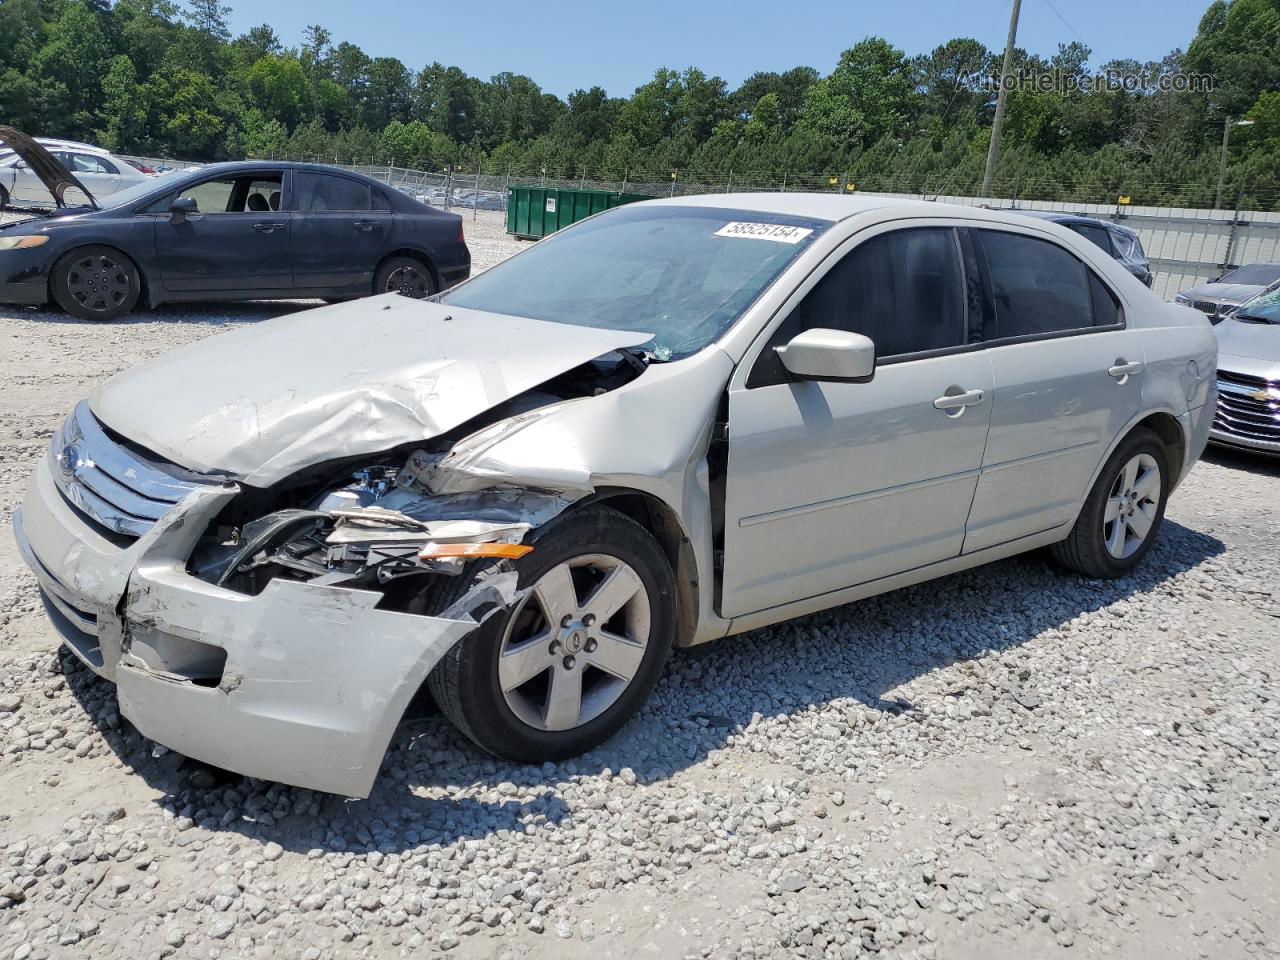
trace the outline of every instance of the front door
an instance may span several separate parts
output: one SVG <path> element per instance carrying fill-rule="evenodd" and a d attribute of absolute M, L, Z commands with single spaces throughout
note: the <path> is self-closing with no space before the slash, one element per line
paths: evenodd
<path fill-rule="evenodd" d="M 1072 520 L 1109 443 L 1139 411 L 1145 363 L 1139 332 L 1125 328 L 1118 300 L 1106 284 L 1074 253 L 1046 238 L 1004 230 L 980 229 L 971 232 L 977 257 L 986 270 L 987 336 L 995 384 L 992 421 L 964 547 L 967 553 L 1054 528 Z"/>
<path fill-rule="evenodd" d="M 163 284 L 170 291 L 235 295 L 236 291 L 292 292 L 290 213 L 281 209 L 282 176 L 278 171 L 219 176 L 185 188 L 155 203 L 146 211 L 155 217 L 155 241 Z M 178 196 L 194 199 L 198 210 L 175 223 L 168 208 Z"/>
<path fill-rule="evenodd" d="M 728 403 L 728 449 L 721 615 L 734 617 L 837 590 L 957 556 L 961 549 L 991 415 L 992 376 L 989 358 L 973 334 L 972 321 L 979 319 L 967 296 L 966 271 L 956 232 L 948 226 L 887 230 L 860 242 L 833 265 L 777 328 L 747 375 L 734 377 Z M 835 328 L 864 333 L 877 343 L 878 364 L 872 381 L 864 383 L 790 381 L 774 350 L 806 328 Z"/>
<path fill-rule="evenodd" d="M 298 288 L 361 295 L 372 293 L 374 272 L 387 250 L 393 219 L 389 204 L 378 189 L 365 181 L 342 175 L 299 170 L 294 173 L 293 206 L 295 212 L 294 270 Z"/>

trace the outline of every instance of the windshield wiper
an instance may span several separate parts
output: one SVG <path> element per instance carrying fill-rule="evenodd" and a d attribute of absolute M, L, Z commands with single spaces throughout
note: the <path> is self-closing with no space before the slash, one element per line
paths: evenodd
<path fill-rule="evenodd" d="M 1233 315 L 1234 318 L 1245 322 L 1265 324 L 1274 324 L 1278 321 L 1259 315 L 1250 313 L 1242 313 L 1238 312 Z"/>

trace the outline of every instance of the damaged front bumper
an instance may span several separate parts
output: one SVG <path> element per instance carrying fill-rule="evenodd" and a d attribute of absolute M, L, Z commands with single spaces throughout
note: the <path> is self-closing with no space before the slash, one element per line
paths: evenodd
<path fill-rule="evenodd" d="M 185 565 L 198 538 L 237 488 L 232 484 L 204 487 L 190 494 L 138 539 L 125 543 L 94 527 L 58 492 L 48 458 L 41 460 L 13 526 L 22 555 L 37 577 L 52 621 L 69 647 L 92 671 L 116 683 L 121 713 L 145 736 L 181 753 L 242 774 L 349 796 L 368 796 L 391 737 L 411 698 L 446 650 L 477 626 L 471 610 L 495 610 L 515 596 L 515 574 L 499 574 L 440 616 L 430 617 L 377 609 L 380 593 L 283 579 L 271 581 L 259 595 L 244 595 L 191 576 Z"/>

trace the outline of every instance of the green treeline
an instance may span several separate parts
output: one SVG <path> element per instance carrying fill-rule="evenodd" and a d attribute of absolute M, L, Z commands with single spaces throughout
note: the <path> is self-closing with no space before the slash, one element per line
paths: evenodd
<path fill-rule="evenodd" d="M 853 181 L 859 189 L 972 195 L 982 182 L 1001 53 L 964 37 L 914 57 L 876 36 L 853 42 L 836 63 L 754 74 L 735 89 L 695 67 L 660 70 L 627 97 L 612 97 L 596 85 L 559 99 L 526 76 L 505 72 L 485 80 L 439 62 L 407 65 L 395 58 L 371 56 L 320 26 L 308 27 L 301 47 L 287 48 L 267 24 L 233 38 L 225 22 L 230 9 L 215 0 L 116 0 L 1 0 L 0 5 L 0 119 L 38 135 L 91 140 L 122 153 L 200 160 L 282 155 L 395 164 L 431 170 L 460 165 L 464 170 L 632 180 L 700 179 L 748 184 L 780 181 L 785 174 L 796 187 Z M 1209 6 L 1188 45 L 1157 62 L 1090 63 L 1088 47 L 1071 42 L 1048 59 L 1018 50 L 1018 74 L 1038 80 L 1011 92 L 995 193 L 1037 199 L 1113 201 L 1123 192 L 1142 204 L 1212 205 L 1217 187 L 1224 123 L 1253 122 L 1232 127 L 1224 203 L 1268 209 L 1280 204 L 1280 0 L 1218 0 Z M 1086 83 L 1108 73 L 1128 84 Z M 1213 89 L 1180 89 L 1183 76 Z"/>

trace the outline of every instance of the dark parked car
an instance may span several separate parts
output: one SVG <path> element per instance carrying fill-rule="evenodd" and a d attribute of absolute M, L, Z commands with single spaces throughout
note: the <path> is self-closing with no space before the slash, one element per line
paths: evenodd
<path fill-rule="evenodd" d="M 1235 268 L 1201 285 L 1181 291 L 1175 298 L 1175 302 L 1193 307 L 1208 315 L 1213 324 L 1221 323 L 1225 318 L 1233 315 L 1241 305 L 1261 293 L 1271 284 L 1280 279 L 1280 263 L 1254 263 Z"/>
<path fill-rule="evenodd" d="M 1050 211 L 1019 211 L 1026 215 L 1060 224 L 1094 243 L 1123 265 L 1127 270 L 1148 287 L 1152 286 L 1154 276 L 1137 232 L 1115 223 L 1095 218 Z"/>
<path fill-rule="evenodd" d="M 468 278 L 471 265 L 460 216 L 432 208 L 362 175 L 320 165 L 252 161 L 217 164 L 156 178 L 97 201 L 46 149 L 12 128 L 0 127 L 0 139 L 18 152 L 49 189 L 58 207 L 0 227 L 0 302 L 42 304 L 52 300 L 81 320 L 113 320 L 129 312 L 140 299 L 151 306 L 170 301 L 306 298 L 347 299 L 388 291 L 423 298 Z M 67 191 L 83 192 L 88 204 L 68 206 Z"/>

